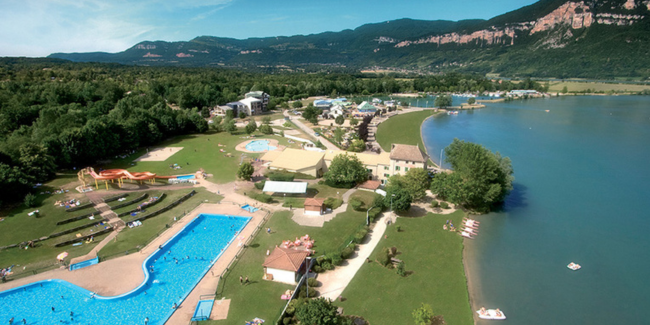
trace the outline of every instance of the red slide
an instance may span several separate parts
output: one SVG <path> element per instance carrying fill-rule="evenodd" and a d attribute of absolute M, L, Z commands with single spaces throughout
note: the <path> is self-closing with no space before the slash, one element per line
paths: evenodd
<path fill-rule="evenodd" d="M 97 175 L 93 168 L 89 168 L 89 174 L 97 180 L 112 180 L 117 179 L 126 178 L 134 180 L 147 180 L 155 178 L 160 179 L 167 179 L 174 178 L 177 176 L 158 176 L 154 173 L 148 172 L 134 172 L 132 173 L 127 170 L 123 169 L 110 169 L 102 171 Z"/>

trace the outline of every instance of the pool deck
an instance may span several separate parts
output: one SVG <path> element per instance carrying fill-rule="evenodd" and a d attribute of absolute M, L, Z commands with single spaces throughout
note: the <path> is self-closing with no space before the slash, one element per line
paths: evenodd
<path fill-rule="evenodd" d="M 251 139 L 243 142 L 239 144 L 235 147 L 235 150 L 243 152 L 252 153 L 260 153 L 267 152 L 270 150 L 256 151 L 251 151 L 246 149 L 246 145 L 254 141 L 269 141 L 269 146 L 272 146 L 277 148 L 272 150 L 282 150 L 286 147 L 285 146 L 281 146 L 279 145 L 279 141 L 275 139 L 261 138 L 251 138 Z"/>
<path fill-rule="evenodd" d="M 155 252 L 157 248 L 177 233 L 200 213 L 247 216 L 252 218 L 240 234 L 249 238 L 264 218 L 266 211 L 260 210 L 254 213 L 241 209 L 238 205 L 228 204 L 201 204 L 167 230 L 139 252 L 113 259 L 94 265 L 74 271 L 68 271 L 66 267 L 11 281 L 0 285 L 0 291 L 2 291 L 39 281 L 51 279 L 59 279 L 67 281 L 103 296 L 113 296 L 126 293 L 138 287 L 144 280 L 142 265 L 146 258 Z M 224 252 L 206 275 L 186 298 L 166 324 L 188 324 L 201 295 L 215 294 L 219 275 L 235 257 L 240 248 L 235 240 Z M 170 306 L 161 306 L 166 309 Z M 116 240 L 120 240 L 118 235 Z"/>

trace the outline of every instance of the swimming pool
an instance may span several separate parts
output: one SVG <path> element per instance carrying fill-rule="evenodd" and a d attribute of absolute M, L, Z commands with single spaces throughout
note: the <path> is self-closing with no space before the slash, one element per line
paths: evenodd
<path fill-rule="evenodd" d="M 251 151 L 257 152 L 274 150 L 278 148 L 277 147 L 268 145 L 271 143 L 267 140 L 255 140 L 250 142 L 245 146 L 246 150 Z"/>
<path fill-rule="evenodd" d="M 2 292 L 0 292 L 0 320 L 5 322 L 14 316 L 16 324 L 24 318 L 28 324 L 78 324 L 142 324 L 148 316 L 150 325 L 164 324 L 173 312 L 172 305 L 181 303 L 217 260 L 225 249 L 251 219 L 247 217 L 201 214 L 192 221 L 154 253 L 143 263 L 142 268 L 145 273 L 145 280 L 141 286 L 128 293 L 113 297 L 91 296 L 91 292 L 67 282 L 59 280 L 42 281 Z M 153 265 L 153 272 L 148 271 Z"/>
<path fill-rule="evenodd" d="M 180 175 L 182 176 L 178 176 L 175 178 L 180 179 L 194 179 L 196 178 L 195 175 Z"/>

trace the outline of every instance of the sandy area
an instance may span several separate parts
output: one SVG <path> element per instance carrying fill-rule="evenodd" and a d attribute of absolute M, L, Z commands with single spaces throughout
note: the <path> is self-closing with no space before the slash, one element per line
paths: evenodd
<path fill-rule="evenodd" d="M 183 147 L 165 147 L 163 148 L 156 148 L 148 151 L 149 152 L 134 160 L 135 162 L 142 161 L 164 161 L 179 151 L 183 149 Z"/>
<path fill-rule="evenodd" d="M 277 150 L 279 149 L 281 150 L 279 143 L 279 141 L 274 139 L 266 139 L 260 138 L 262 139 L 258 139 L 254 138 L 256 139 L 251 139 L 243 142 L 237 145 L 235 148 L 238 151 L 252 153 L 266 152 L 269 150 L 257 151 L 250 151 L 246 149 L 246 145 L 254 141 L 260 141 L 262 140 L 269 141 L 269 146 L 273 146 L 277 148 L 273 150 Z"/>

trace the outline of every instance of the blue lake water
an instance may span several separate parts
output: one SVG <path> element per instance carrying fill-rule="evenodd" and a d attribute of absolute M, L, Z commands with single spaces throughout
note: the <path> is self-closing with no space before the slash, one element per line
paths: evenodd
<path fill-rule="evenodd" d="M 0 322 L 5 323 L 14 316 L 16 325 L 24 318 L 28 324 L 144 324 L 145 317 L 149 319 L 149 325 L 164 324 L 173 312 L 172 305 L 181 303 L 219 257 L 222 252 L 249 221 L 249 217 L 210 215 L 201 214 L 180 232 L 149 257 L 139 272 L 145 272 L 147 276 L 143 285 L 133 291 L 117 297 L 91 297 L 91 292 L 64 281 L 56 280 L 39 282 L 0 293 Z"/>
<path fill-rule="evenodd" d="M 512 159 L 515 172 L 515 189 L 508 198 L 503 211 L 476 217 L 482 223 L 476 240 L 466 240 L 469 271 L 474 282 L 473 291 L 474 307 L 501 308 L 512 324 L 648 324 L 646 311 L 650 303 L 650 232 L 650 184 L 650 98 L 630 96 L 611 97 L 593 96 L 540 99 L 489 104 L 485 109 L 463 112 L 456 116 L 441 115 L 426 121 L 422 129 L 425 145 L 435 161 L 439 159 L 440 149 L 446 147 L 455 138 L 479 143 Z M 581 271 L 571 271 L 565 266 L 572 261 L 582 265 Z"/>

